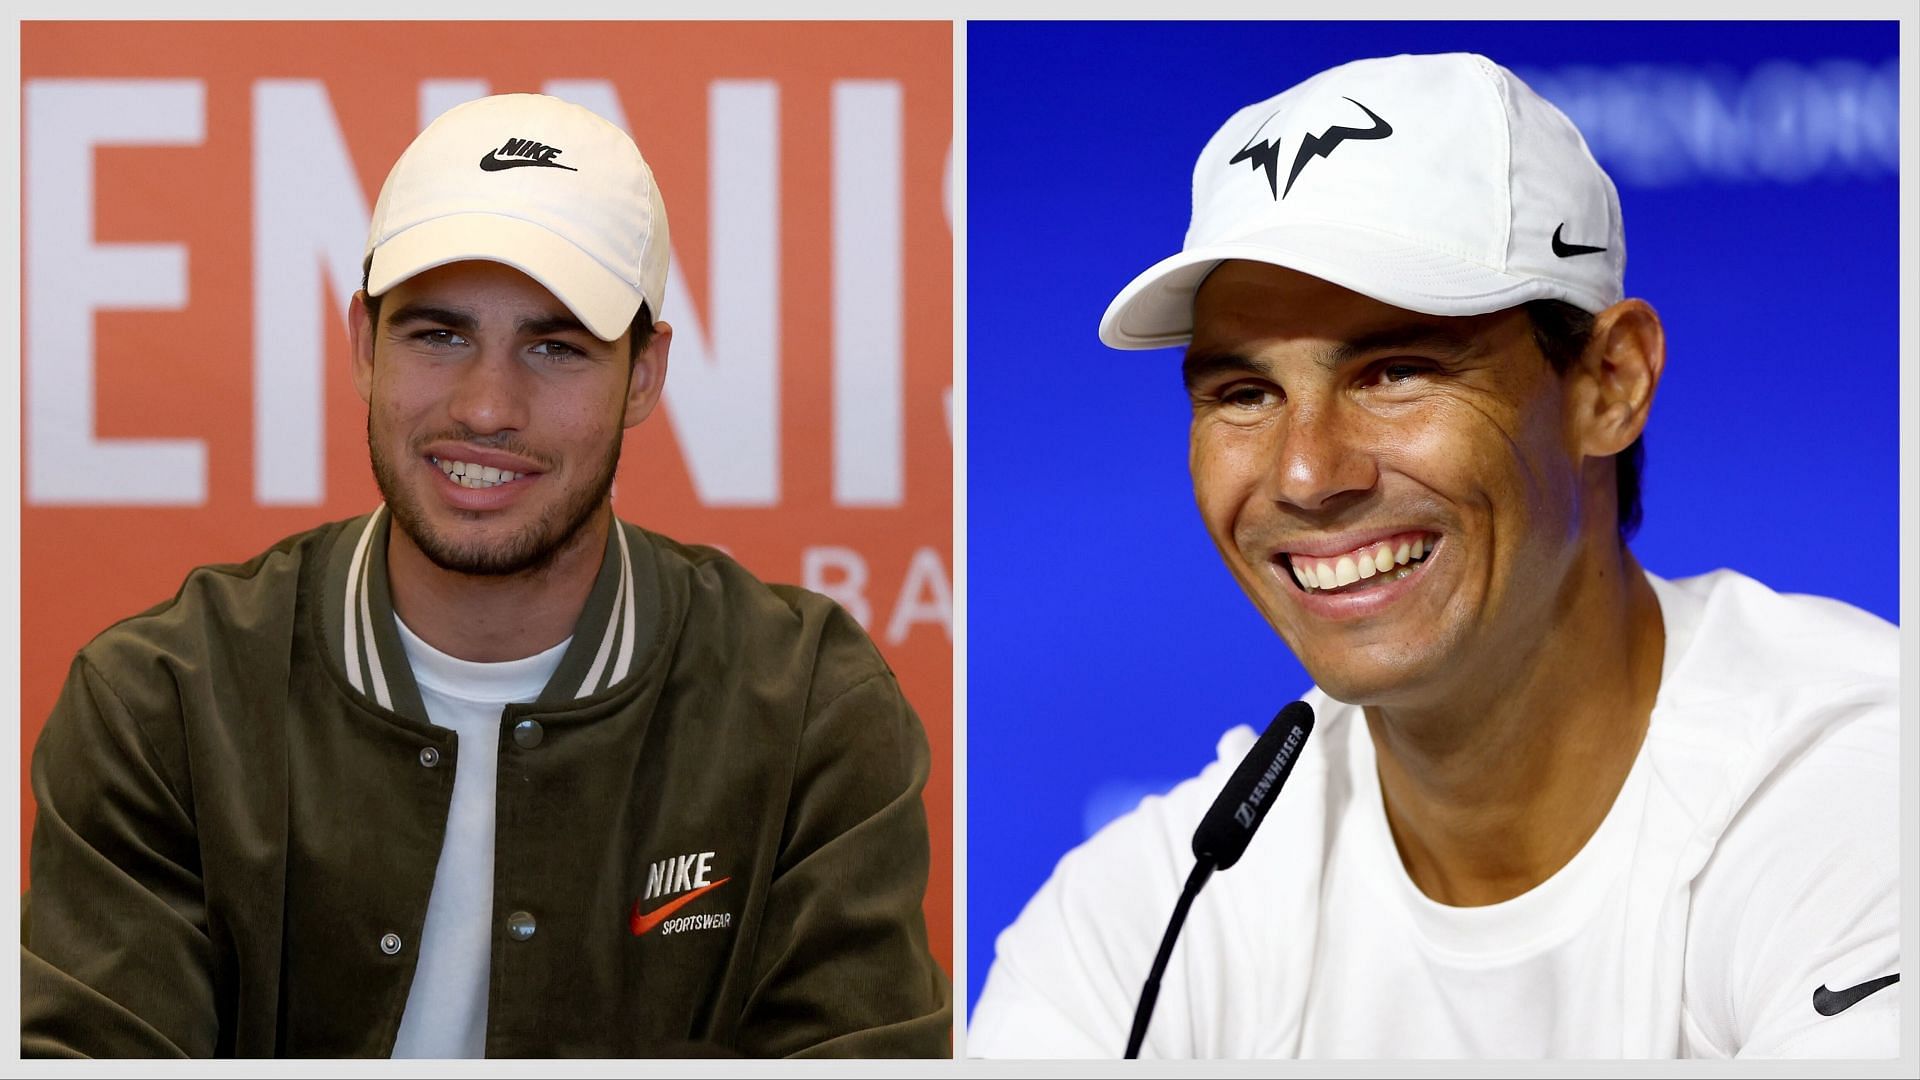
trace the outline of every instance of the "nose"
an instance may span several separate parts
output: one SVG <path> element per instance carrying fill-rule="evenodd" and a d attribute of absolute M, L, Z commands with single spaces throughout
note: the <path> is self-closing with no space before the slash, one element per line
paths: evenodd
<path fill-rule="evenodd" d="M 480 349 L 458 372 L 449 404 L 450 417 L 478 435 L 523 429 L 527 422 L 530 373 L 507 347 L 487 346 Z"/>
<path fill-rule="evenodd" d="M 1279 443 L 1264 481 L 1264 494 L 1273 501 L 1309 511 L 1329 509 L 1349 495 L 1370 491 L 1378 483 L 1379 467 L 1365 437 L 1365 420 L 1334 402 L 1307 409 L 1296 408 L 1282 423 Z"/>

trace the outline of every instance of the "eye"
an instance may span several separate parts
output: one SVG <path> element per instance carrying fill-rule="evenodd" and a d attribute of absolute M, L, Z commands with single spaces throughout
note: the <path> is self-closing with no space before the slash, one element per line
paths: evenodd
<path fill-rule="evenodd" d="M 1249 411 L 1265 407 L 1277 401 L 1277 394 L 1271 386 L 1258 383 L 1238 383 L 1224 389 L 1219 395 L 1219 400 L 1229 407 Z"/>
<path fill-rule="evenodd" d="M 562 361 L 583 358 L 588 355 L 584 350 L 568 342 L 556 340 L 545 340 L 534 344 L 530 349 L 536 354 L 551 360 Z"/>
<path fill-rule="evenodd" d="M 1433 371 L 1433 364 L 1424 361 L 1400 359 L 1385 362 L 1376 369 L 1380 382 L 1388 384 L 1402 384 Z"/>
<path fill-rule="evenodd" d="M 465 339 L 457 332 L 444 328 L 430 328 L 419 331 L 412 335 L 414 340 L 424 345 L 435 348 L 450 348 L 465 344 Z"/>

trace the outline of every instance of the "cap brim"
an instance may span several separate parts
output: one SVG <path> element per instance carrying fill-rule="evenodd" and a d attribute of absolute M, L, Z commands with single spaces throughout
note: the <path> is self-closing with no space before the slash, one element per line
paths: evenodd
<path fill-rule="evenodd" d="M 379 296 L 397 284 L 427 270 L 458 261 L 479 260 L 499 262 L 520 270 L 548 289 L 599 339 L 613 342 L 628 330 L 643 300 L 640 290 L 562 237 L 529 221 L 492 214 L 468 213 L 440 217 L 418 224 L 386 240 L 375 249 L 367 283 L 368 294 Z"/>
<path fill-rule="evenodd" d="M 1111 302 L 1100 322 L 1099 337 L 1115 349 L 1147 349 L 1186 343 L 1193 333 L 1192 309 L 1196 292 L 1207 275 L 1222 262 L 1233 259 L 1260 262 L 1300 271 L 1397 307 L 1432 315 L 1457 316 L 1484 314 L 1542 298 L 1562 298 L 1593 311 L 1594 298 L 1571 296 L 1540 279 L 1511 274 L 1379 232 L 1325 223 L 1297 223 L 1238 239 L 1195 247 L 1160 261 L 1133 279 Z"/>

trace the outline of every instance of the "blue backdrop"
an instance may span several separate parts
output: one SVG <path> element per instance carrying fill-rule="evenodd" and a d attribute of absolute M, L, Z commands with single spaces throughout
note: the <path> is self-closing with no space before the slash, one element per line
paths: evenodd
<path fill-rule="evenodd" d="M 1666 321 L 1669 360 L 1646 439 L 1645 522 L 1632 548 L 1653 572 L 1675 578 L 1730 565 L 1783 591 L 1821 592 L 1897 619 L 1897 42 L 1894 24 L 1267 23 L 971 24 L 968 32 L 969 629 L 967 1003 L 978 997 L 998 935 L 1065 852 L 1106 819 L 1202 768 L 1220 733 L 1238 722 L 1261 725 L 1310 681 L 1222 568 L 1194 509 L 1186 466 L 1187 410 L 1175 350 L 1121 354 L 1099 344 L 1094 328 L 1109 299 L 1138 271 L 1180 247 L 1194 155 L 1232 111 L 1345 60 L 1404 52 L 1479 51 L 1514 69 L 1572 117 L 1620 188 L 1628 243 L 1627 293 L 1648 298 Z"/>

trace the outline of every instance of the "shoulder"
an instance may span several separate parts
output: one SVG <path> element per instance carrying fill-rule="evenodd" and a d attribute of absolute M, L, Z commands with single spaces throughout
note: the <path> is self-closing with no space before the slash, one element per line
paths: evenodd
<path fill-rule="evenodd" d="M 1658 752 L 1667 790 L 1695 789 L 1675 798 L 1695 810 L 1701 855 L 1691 888 L 1686 973 L 1687 1015 L 1698 1038 L 1724 1053 L 1780 1052 L 1823 1047 L 1823 1032 L 1840 1028 L 1811 1009 L 1816 986 L 1852 986 L 1897 965 L 1899 833 L 1898 628 L 1858 609 L 1827 598 L 1778 594 L 1747 577 L 1723 571 L 1685 581 L 1659 584 L 1664 610 L 1672 610 L 1692 636 L 1671 680 L 1663 679 Z"/>
<path fill-rule="evenodd" d="M 1725 1052 L 1827 1056 L 1873 1055 L 1876 1037 L 1861 1032 L 1888 1022 L 1876 1014 L 1898 1002 L 1895 995 L 1864 1003 L 1851 1015 L 1829 1018 L 1813 1008 L 1815 988 L 1845 989 L 1899 968 L 1899 789 L 1897 732 L 1891 724 L 1862 718 L 1837 724 L 1829 736 L 1808 741 L 1760 770 L 1757 781 L 1738 803 L 1691 886 L 1685 978 L 1688 1017 L 1709 1044 Z"/>
<path fill-rule="evenodd" d="M 1724 863 L 1730 842 L 1776 815 L 1792 818 L 1809 804 L 1854 805 L 1873 802 L 1874 792 L 1897 793 L 1899 670 L 1897 629 L 1868 613 L 1821 597 L 1782 595 L 1730 570 L 1681 581 L 1654 581 L 1667 625 L 1668 649 L 1648 742 L 1662 789 L 1694 819 L 1716 862 Z"/>
<path fill-rule="evenodd" d="M 1217 761 L 1162 796 L 1150 796 L 1067 853 L 1017 917 L 996 939 L 995 957 L 970 1024 L 968 1054 L 988 1058 L 1083 1058 L 1116 1056 L 1126 1043 L 1132 1012 L 1158 941 L 1192 860 L 1186 840 L 1211 797 L 1209 788 L 1225 778 Z M 1157 1008 L 1164 1027 L 1174 1026 L 1168 1018 L 1177 989 Z M 1252 732 L 1235 728 L 1221 742 L 1251 743 Z"/>
<path fill-rule="evenodd" d="M 189 572 L 174 597 L 107 627 L 76 654 L 66 683 L 35 747 L 36 781 L 44 800 L 50 783 L 93 782 L 135 760 L 149 761 L 178 793 L 190 790 L 189 747 L 209 723 L 218 725 L 230 716 L 235 687 L 265 686 L 272 671 L 285 666 L 306 565 L 316 561 L 311 553 L 339 529 L 338 523 L 287 538 L 245 563 L 204 565 Z"/>
<path fill-rule="evenodd" d="M 685 544 L 665 536 L 629 525 L 652 549 L 668 604 L 682 613 L 682 642 L 724 644 L 736 658 L 762 670 L 785 671 L 798 678 L 804 671 L 812 697 L 822 705 L 882 675 L 891 686 L 891 671 L 867 633 L 846 610 L 824 595 L 796 586 L 764 582 L 724 551 L 709 546 Z"/>
<path fill-rule="evenodd" d="M 213 661 L 218 654 L 270 649 L 290 635 L 304 582 L 323 559 L 323 552 L 349 522 L 334 522 L 284 539 L 246 562 L 202 565 L 190 571 L 173 597 L 109 626 L 81 649 L 77 662 L 116 684 L 164 669 L 194 668 Z"/>
<path fill-rule="evenodd" d="M 1209 765 L 1162 796 L 1150 796 L 1064 856 L 1018 918 L 996 940 L 996 955 L 969 1034 L 969 1054 L 991 1057 L 1107 1057 L 1124 1047 L 1138 995 L 1181 888 L 1194 863 L 1190 838 L 1199 822 L 1257 738 L 1251 727 L 1237 726 L 1221 736 Z M 1244 1056 L 1269 1052 L 1288 1035 L 1273 1018 L 1295 1015 L 1287 1002 L 1305 990 L 1297 972 L 1268 965 L 1237 963 L 1239 956 L 1306 957 L 1311 953 L 1281 939 L 1314 915 L 1318 885 L 1331 835 L 1328 822 L 1352 789 L 1345 779 L 1355 711 L 1315 693 L 1306 696 L 1318 716 L 1317 728 L 1266 822 L 1234 869 L 1214 876 L 1193 906 L 1163 984 L 1148 1042 L 1153 1057 Z M 1254 1004 L 1237 1010 L 1215 1007 L 1222 994 Z M 1284 922 L 1271 916 L 1278 909 L 1290 913 Z"/>
<path fill-rule="evenodd" d="M 1689 639 L 1671 680 L 1663 676 L 1663 690 L 1676 705 L 1694 705 L 1716 700 L 1762 696 L 1785 697 L 1809 690 L 1841 691 L 1847 700 L 1897 705 L 1899 628 L 1864 610 L 1827 597 L 1778 593 L 1760 582 L 1728 569 L 1670 582 L 1651 576 L 1671 636 L 1677 629 Z"/>
<path fill-rule="evenodd" d="M 1707 838 L 1785 803 L 1823 791 L 1895 781 L 1899 704 L 1898 629 L 1866 612 L 1827 598 L 1779 594 L 1735 572 L 1719 572 L 1681 581 L 1652 580 L 1661 602 L 1669 642 L 1648 743 L 1665 791 L 1682 805 Z"/>
<path fill-rule="evenodd" d="M 1691 808 L 1711 849 L 1703 873 L 1722 878 L 1752 873 L 1738 868 L 1782 862 L 1809 867 L 1858 843 L 1890 843 L 1898 802 L 1899 700 L 1898 629 L 1872 615 L 1828 598 L 1779 594 L 1734 572 L 1724 571 L 1684 581 L 1655 582 L 1668 623 L 1669 651 L 1648 743 L 1664 785 Z"/>

